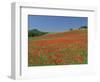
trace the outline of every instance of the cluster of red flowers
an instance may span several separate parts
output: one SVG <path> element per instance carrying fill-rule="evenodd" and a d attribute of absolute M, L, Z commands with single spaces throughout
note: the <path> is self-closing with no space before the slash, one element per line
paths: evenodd
<path fill-rule="evenodd" d="M 50 34 L 37 37 L 34 38 L 38 38 L 37 40 L 33 39 L 29 40 L 28 47 L 29 45 L 28 54 L 28 59 L 29 57 L 28 61 L 29 65 L 56 65 L 72 64 L 82 64 L 86 63 L 87 59 L 87 31 L 81 31 L 75 30 L 77 31 L 65 32 L 53 34 Z"/>

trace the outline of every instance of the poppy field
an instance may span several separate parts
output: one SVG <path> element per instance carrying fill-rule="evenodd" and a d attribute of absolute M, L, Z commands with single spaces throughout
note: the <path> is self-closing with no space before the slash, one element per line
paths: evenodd
<path fill-rule="evenodd" d="M 81 64 L 87 64 L 88 62 L 88 46 L 87 46 L 88 44 L 87 29 L 79 30 L 80 29 L 76 30 L 73 30 L 61 32 L 51 33 L 46 34 L 39 36 L 29 37 L 28 40 L 28 66 L 41 66 L 58 65 L 70 65 L 74 64 L 72 65 Z"/>

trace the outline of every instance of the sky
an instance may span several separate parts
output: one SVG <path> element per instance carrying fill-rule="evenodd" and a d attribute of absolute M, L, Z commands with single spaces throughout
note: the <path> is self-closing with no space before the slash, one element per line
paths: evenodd
<path fill-rule="evenodd" d="M 37 29 L 41 31 L 48 32 L 62 32 L 70 29 L 72 28 L 76 29 L 74 28 L 78 28 L 82 26 L 88 26 L 88 18 L 86 17 L 77 17 L 63 16 L 49 16 L 35 15 L 29 15 L 28 18 L 28 29 Z"/>

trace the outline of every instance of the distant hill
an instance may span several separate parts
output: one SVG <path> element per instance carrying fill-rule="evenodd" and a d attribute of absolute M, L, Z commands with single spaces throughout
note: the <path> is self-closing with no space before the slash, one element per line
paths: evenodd
<path fill-rule="evenodd" d="M 30 29 L 32 30 L 28 30 L 28 35 L 29 37 L 40 36 L 48 33 L 49 32 L 44 32 L 40 31 L 37 29 Z"/>
<path fill-rule="evenodd" d="M 82 26 L 78 29 L 87 29 L 89 27 L 85 26 Z"/>

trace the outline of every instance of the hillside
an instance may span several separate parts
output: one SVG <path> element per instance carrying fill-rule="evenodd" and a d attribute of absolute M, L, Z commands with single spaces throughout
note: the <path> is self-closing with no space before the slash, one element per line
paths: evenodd
<path fill-rule="evenodd" d="M 28 65 L 30 66 L 45 65 L 58 65 L 75 64 L 86 64 L 88 63 L 87 56 L 88 55 L 87 52 L 87 43 L 88 45 L 87 40 L 88 42 L 87 37 L 87 30 L 74 30 L 70 31 L 62 32 L 50 34 L 46 34 L 42 36 L 30 37 L 28 42 L 29 52 L 28 50 L 29 55 L 28 59 L 29 61 Z"/>
<path fill-rule="evenodd" d="M 28 37 L 40 36 L 48 33 L 49 32 L 43 32 L 36 29 L 31 29 L 33 30 L 28 30 Z"/>

